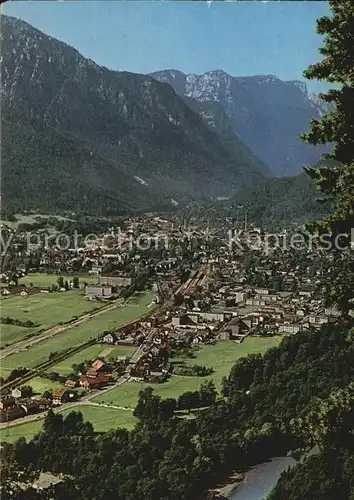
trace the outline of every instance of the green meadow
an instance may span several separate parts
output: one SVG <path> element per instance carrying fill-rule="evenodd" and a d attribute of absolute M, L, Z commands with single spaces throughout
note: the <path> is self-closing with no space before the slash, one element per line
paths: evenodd
<path fill-rule="evenodd" d="M 27 275 L 19 280 L 19 284 L 23 284 L 27 286 L 31 285 L 34 286 L 46 288 L 58 283 L 57 280 L 61 275 L 64 280 L 69 282 L 72 281 L 74 276 L 77 276 L 79 279 L 79 283 L 80 289 L 84 289 L 84 283 L 92 284 L 96 284 L 98 281 L 98 277 L 94 275 L 80 274 L 66 275 L 68 274 L 55 274 L 37 273 L 33 273 Z"/>
<path fill-rule="evenodd" d="M 98 308 L 102 307 L 102 303 L 88 301 L 80 291 L 69 290 L 65 292 L 43 293 L 38 293 L 26 296 L 10 296 L 1 299 L 0 304 L 2 317 L 9 317 L 23 321 L 29 320 L 39 325 L 38 327 L 30 328 L 20 326 L 1 324 L 1 345 L 3 346 L 15 343 L 23 339 L 27 336 L 43 329 L 47 329 L 61 322 L 65 322 Z"/>
<path fill-rule="evenodd" d="M 4 219 L 0 220 L 0 224 L 5 224 L 15 230 L 20 224 L 34 224 L 41 221 L 42 217 L 43 218 L 53 217 L 59 220 L 74 220 L 67 217 L 65 217 L 58 215 L 33 213 L 35 214 L 15 214 L 15 221 L 9 221 Z M 47 226 L 47 230 L 53 227 L 51 226 Z"/>
<path fill-rule="evenodd" d="M 32 368 L 48 360 L 51 353 L 57 352 L 67 348 L 77 346 L 91 339 L 95 339 L 106 330 L 120 327 L 139 318 L 150 310 L 148 307 L 154 297 L 153 293 L 147 292 L 136 297 L 132 300 L 121 306 L 109 311 L 105 312 L 96 317 L 90 318 L 87 322 L 64 331 L 50 338 L 32 346 L 25 350 L 11 355 L 2 360 L 1 365 L 1 376 L 6 377 L 15 368 L 22 366 L 28 368 Z M 86 305 L 91 304 L 87 300 Z"/>
<path fill-rule="evenodd" d="M 72 372 L 72 365 L 80 363 L 87 360 L 93 360 L 99 358 L 103 358 L 107 360 L 111 358 L 117 358 L 120 356 L 125 356 L 130 357 L 135 350 L 135 348 L 95 344 L 95 345 L 87 347 L 87 348 L 77 353 L 52 367 L 51 371 L 58 373 L 63 376 L 68 375 Z"/>
<path fill-rule="evenodd" d="M 282 337 L 272 337 L 268 338 L 254 337 L 248 337 L 240 344 L 230 341 L 220 341 L 213 345 L 203 345 L 195 350 L 196 357 L 192 359 L 188 358 L 172 358 L 172 362 L 185 361 L 186 364 L 197 364 L 214 368 L 214 373 L 205 377 L 196 377 L 172 375 L 168 381 L 160 384 L 147 384 L 143 382 L 131 381 L 94 398 L 92 401 L 113 405 L 130 407 L 134 408 L 137 403 L 139 392 L 146 387 L 150 386 L 154 389 L 155 393 L 164 398 L 177 398 L 186 391 L 193 391 L 198 389 L 202 383 L 208 380 L 214 380 L 217 388 L 219 391 L 222 378 L 229 375 L 231 368 L 238 359 L 252 353 L 264 353 L 270 348 L 278 345 Z"/>
<path fill-rule="evenodd" d="M 195 349 L 196 357 L 192 359 L 188 358 L 173 358 L 178 362 L 182 360 L 189 364 L 196 364 L 209 366 L 214 368 L 214 373 L 206 377 L 196 377 L 172 376 L 167 382 L 160 384 L 149 384 L 132 381 L 124 384 L 92 399 L 92 403 L 103 404 L 109 406 L 79 405 L 63 411 L 64 415 L 74 411 L 82 411 L 85 420 L 90 421 L 98 432 L 119 427 L 130 429 L 135 425 L 136 420 L 133 415 L 132 411 L 114 408 L 114 406 L 126 407 L 131 410 L 136 406 L 140 391 L 149 386 L 153 388 L 156 394 L 164 398 L 172 397 L 176 398 L 184 392 L 197 390 L 203 382 L 210 379 L 214 380 L 219 390 L 222 376 L 227 376 L 236 360 L 251 353 L 264 353 L 270 348 L 278 345 L 282 337 L 263 338 L 259 337 L 247 337 L 241 345 L 231 341 L 220 341 L 213 345 L 203 345 Z M 41 429 L 43 418 L 39 416 L 38 420 L 0 430 L 0 440 L 12 442 L 23 436 L 30 440 Z M 55 383 L 38 378 L 34 378 L 29 383 L 36 392 L 43 392 L 50 388 L 56 388 Z M 72 364 L 79 361 L 81 357 L 75 358 L 76 355 L 65 361 L 61 368 L 63 372 L 70 369 Z M 97 350 L 89 348 L 83 351 L 87 360 L 92 354 L 96 355 Z M 125 348 L 117 347 L 114 354 L 118 354 L 120 351 L 125 352 Z M 101 354 L 105 346 L 93 346 L 101 349 Z M 58 363 L 53 371 L 57 371 L 61 363 Z M 109 358 L 112 353 L 108 353 Z"/>
<path fill-rule="evenodd" d="M 134 427 L 136 420 L 132 412 L 113 408 L 108 408 L 91 405 L 77 405 L 61 412 L 65 416 L 73 411 L 78 411 L 82 413 L 85 421 L 91 422 L 96 432 L 103 432 L 111 429 L 122 428 L 131 429 Z M 28 440 L 32 439 L 34 435 L 41 431 L 43 423 L 43 416 L 39 415 L 37 419 L 33 421 L 2 429 L 0 429 L 0 442 L 14 442 L 21 437 L 25 437 Z"/>

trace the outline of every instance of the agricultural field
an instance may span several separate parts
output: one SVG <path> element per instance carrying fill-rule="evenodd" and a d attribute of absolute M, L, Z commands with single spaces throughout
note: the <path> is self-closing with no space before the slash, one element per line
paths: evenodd
<path fill-rule="evenodd" d="M 123 427 L 129 429 L 133 428 L 136 422 L 136 418 L 133 416 L 133 412 L 114 408 L 101 407 L 97 405 L 80 405 L 60 412 L 65 416 L 73 411 L 80 411 L 83 415 L 84 420 L 91 422 L 96 432 L 103 432 L 114 428 Z"/>
<path fill-rule="evenodd" d="M 281 336 L 269 337 L 255 337 L 249 336 L 240 344 L 230 341 L 220 341 L 213 345 L 202 345 L 196 352 L 196 358 L 175 358 L 171 361 L 183 361 L 188 365 L 192 365 L 196 364 L 214 368 L 214 373 L 205 379 L 211 378 L 215 381 L 217 388 L 220 388 L 221 381 L 224 376 L 228 376 L 232 367 L 237 359 L 251 354 L 258 353 L 263 354 L 269 349 L 278 345 L 282 338 Z"/>
<path fill-rule="evenodd" d="M 172 376 L 168 382 L 161 384 L 146 384 L 142 382 L 128 382 L 91 400 L 98 405 L 78 405 L 62 411 L 64 415 L 74 411 L 82 411 L 85 420 L 90 421 L 98 432 L 119 427 L 130 429 L 136 424 L 132 411 L 113 408 L 119 406 L 133 409 L 136 405 L 140 391 L 149 386 L 153 388 L 156 394 L 164 398 L 172 397 L 176 398 L 181 394 L 189 390 L 197 390 L 202 383 L 209 379 L 213 379 L 219 389 L 222 377 L 228 375 L 232 366 L 238 358 L 253 353 L 263 353 L 280 342 L 281 337 L 264 338 L 256 337 L 248 337 L 242 344 L 226 341 L 220 341 L 215 345 L 204 345 L 196 349 L 196 357 L 192 359 L 188 358 L 173 358 L 177 362 L 182 360 L 189 364 L 196 364 L 214 367 L 215 372 L 207 377 L 196 377 Z M 14 442 L 20 437 L 31 439 L 41 428 L 43 419 L 39 416 L 38 420 L 0 430 L 0 440 Z M 58 383 L 44 380 L 40 378 L 36 378 L 28 382 L 36 392 L 43 392 L 50 388 L 54 389 L 60 387 Z M 63 362 L 62 372 L 69 369 L 73 363 L 78 362 L 82 359 L 78 354 Z M 95 348 L 101 348 L 101 354 L 105 346 L 94 346 L 83 351 L 85 360 L 98 352 Z M 121 351 L 125 352 L 126 348 L 117 347 L 115 354 Z M 62 363 L 58 363 L 52 371 L 57 371 Z M 107 352 L 109 357 L 112 354 Z"/>
<path fill-rule="evenodd" d="M 39 214 L 15 214 L 16 220 L 12 221 L 4 220 L 0 220 L 0 224 L 6 224 L 9 228 L 15 229 L 21 224 L 34 224 L 40 222 L 41 218 L 46 218 L 50 217 L 55 218 L 59 220 L 74 220 L 69 218 L 58 215 L 48 214 Z M 47 226 L 48 229 L 52 226 Z"/>
<path fill-rule="evenodd" d="M 1 345 L 4 346 L 17 342 L 34 332 L 54 326 L 61 322 L 65 322 L 70 320 L 76 316 L 80 316 L 97 308 L 102 307 L 102 303 L 95 302 L 86 300 L 83 294 L 78 291 L 69 291 L 65 292 L 41 293 L 25 296 L 14 296 L 1 299 L 1 313 L 3 317 L 9 317 L 23 321 L 29 320 L 39 325 L 38 327 L 30 328 L 20 326 L 1 324 Z"/>
<path fill-rule="evenodd" d="M 20 438 L 24 437 L 29 440 L 42 429 L 43 419 L 40 415 L 37 420 L 26 423 L 24 423 L 11 427 L 0 429 L 0 442 L 14 442 Z"/>
<path fill-rule="evenodd" d="M 86 360 L 91 360 L 95 359 L 99 357 L 107 360 L 111 358 L 117 358 L 120 356 L 125 356 L 130 357 L 135 350 L 135 348 L 104 345 L 97 344 L 97 345 L 90 346 L 83 350 L 77 353 L 63 361 L 53 366 L 50 371 L 58 373 L 63 376 L 69 375 L 72 371 L 72 367 L 74 364 L 78 364 Z"/>
<path fill-rule="evenodd" d="M 98 281 L 98 276 L 93 275 L 81 274 L 74 274 L 70 275 L 64 274 L 55 274 L 37 273 L 33 273 L 25 276 L 19 280 L 19 284 L 23 284 L 27 286 L 31 284 L 34 286 L 46 288 L 58 283 L 57 280 L 61 275 L 65 281 L 72 281 L 73 277 L 77 276 L 79 279 L 80 290 L 84 288 L 84 283 L 92 284 L 96 284 Z"/>
<path fill-rule="evenodd" d="M 92 402 L 100 403 L 108 405 L 115 405 L 134 409 L 138 400 L 139 392 L 147 387 L 152 387 L 155 393 L 163 398 L 176 398 L 181 394 L 190 390 L 197 390 L 203 382 L 210 377 L 192 377 L 172 376 L 167 382 L 159 384 L 152 384 L 136 381 L 127 382 L 116 388 L 99 395 L 92 399 Z"/>
<path fill-rule="evenodd" d="M 36 377 L 36 378 L 29 380 L 31 381 L 27 384 L 32 387 L 34 393 L 43 395 L 42 394 L 46 391 L 51 391 L 63 389 L 65 387 L 59 382 L 53 381 L 41 378 L 42 377 Z"/>
<path fill-rule="evenodd" d="M 147 292 L 138 296 L 120 307 L 101 314 L 80 325 L 74 327 L 30 347 L 26 350 L 13 354 L 2 360 L 0 374 L 6 378 L 13 369 L 21 366 L 29 368 L 32 368 L 48 360 L 51 353 L 60 351 L 67 348 L 77 346 L 91 339 L 94 339 L 103 332 L 112 328 L 118 328 L 135 320 L 149 311 L 149 307 L 154 297 L 152 293 Z M 94 302 L 85 302 L 86 305 L 90 304 L 98 304 Z M 71 292 L 62 292 L 64 294 Z"/>
<path fill-rule="evenodd" d="M 223 377 L 228 375 L 233 365 L 237 359 L 252 353 L 264 353 L 270 348 L 278 345 L 282 337 L 272 337 L 268 338 L 254 337 L 247 337 L 241 345 L 231 341 L 220 341 L 213 345 L 202 345 L 196 352 L 196 357 L 192 359 L 186 358 L 173 358 L 174 361 L 185 361 L 186 364 L 196 364 L 215 368 L 212 375 L 204 377 L 194 377 L 173 375 L 167 382 L 160 384 L 148 384 L 141 382 L 129 382 L 123 385 L 105 393 L 102 396 L 98 395 L 92 401 L 106 404 L 124 406 L 132 408 L 136 407 L 139 391 L 149 386 L 154 389 L 155 393 L 163 398 L 167 398 L 171 397 L 176 398 L 184 392 L 197 390 L 203 382 L 211 379 L 215 381 L 217 389 L 220 389 L 220 384 Z"/>
<path fill-rule="evenodd" d="M 11 344 L 18 342 L 38 331 L 40 327 L 35 328 L 27 328 L 15 325 L 7 324 L 0 324 L 0 334 L 1 346 L 4 347 Z M 0 301 L 0 305 L 1 315 L 4 317 L 5 316 L 2 305 L 4 303 Z"/>
<path fill-rule="evenodd" d="M 73 411 L 80 411 L 83 415 L 84 420 L 91 422 L 96 432 L 101 432 L 120 427 L 130 429 L 134 427 L 136 420 L 132 412 L 113 408 L 109 408 L 91 405 L 77 405 L 61 412 L 65 416 Z M 42 428 L 43 420 L 43 416 L 38 416 L 37 420 L 2 429 L 0 431 L 0 442 L 14 442 L 21 437 L 25 437 L 28 440 L 32 439 Z"/>

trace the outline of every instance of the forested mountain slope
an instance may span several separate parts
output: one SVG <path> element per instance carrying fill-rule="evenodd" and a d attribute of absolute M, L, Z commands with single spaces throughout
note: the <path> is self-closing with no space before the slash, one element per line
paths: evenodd
<path fill-rule="evenodd" d="M 74 209 L 88 206 L 104 209 L 106 199 L 108 207 L 142 208 L 149 205 L 151 198 L 158 202 L 173 198 L 179 200 L 229 195 L 241 188 L 246 180 L 261 176 L 260 163 L 249 150 L 246 155 L 240 140 L 231 152 L 224 140 L 167 85 L 147 76 L 124 72 L 111 71 L 83 57 L 73 48 L 33 28 L 25 22 L 2 15 L 1 43 L 3 56 L 2 65 L 2 91 L 3 128 L 9 131 L 3 138 L 3 188 L 6 202 L 26 208 L 50 206 L 52 185 L 59 193 L 65 191 L 66 209 Z M 52 177 L 48 190 L 44 189 L 44 183 L 40 181 L 43 169 L 47 169 Z M 14 189 L 14 179 L 21 179 L 21 184 L 30 184 L 32 188 Z M 68 169 L 73 179 L 72 185 L 66 181 Z M 11 137 L 10 130 L 18 130 L 18 139 Z M 241 150 L 241 158 L 234 153 L 238 146 Z M 29 149 L 28 133 L 34 138 Z M 59 205 L 65 205 L 65 199 L 61 198 Z M 85 166 L 81 161 L 85 157 Z"/>
<path fill-rule="evenodd" d="M 183 73 L 172 69 L 167 69 L 150 74 L 159 81 L 168 83 L 175 89 L 178 94 L 187 96 L 201 102 L 215 102 L 220 104 L 224 109 L 230 120 L 235 132 L 270 169 L 276 176 L 293 176 L 301 172 L 302 167 L 317 163 L 322 153 L 331 149 L 326 147 L 314 147 L 303 143 L 300 139 L 300 134 L 307 130 L 310 119 L 318 119 L 328 108 L 328 104 L 324 102 L 316 95 L 309 95 L 305 83 L 298 81 L 283 81 L 272 75 L 264 75 L 240 77 L 234 77 L 221 70 L 211 71 L 201 75 Z"/>

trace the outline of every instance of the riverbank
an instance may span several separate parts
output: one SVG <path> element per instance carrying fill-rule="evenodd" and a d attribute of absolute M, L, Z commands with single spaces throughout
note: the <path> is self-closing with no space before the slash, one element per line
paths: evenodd
<path fill-rule="evenodd" d="M 215 488 L 209 491 L 215 495 L 230 500 L 260 500 L 267 497 L 275 486 L 282 472 L 295 465 L 296 461 L 291 457 L 276 457 L 268 461 L 254 466 L 245 472 L 236 471 L 230 475 L 228 479 L 221 483 Z"/>
<path fill-rule="evenodd" d="M 296 465 L 296 460 L 289 456 L 285 457 L 279 457 L 273 458 L 266 462 L 256 465 L 247 471 L 243 480 L 232 492 L 229 498 L 231 500 L 259 500 L 267 498 L 268 496 L 276 485 L 281 474 L 286 470 Z"/>
<path fill-rule="evenodd" d="M 209 491 L 224 498 L 231 499 L 232 495 L 238 487 L 240 485 L 241 485 L 246 476 L 246 472 L 238 472 L 236 471 L 231 474 L 227 480 L 219 484 L 219 486 Z"/>

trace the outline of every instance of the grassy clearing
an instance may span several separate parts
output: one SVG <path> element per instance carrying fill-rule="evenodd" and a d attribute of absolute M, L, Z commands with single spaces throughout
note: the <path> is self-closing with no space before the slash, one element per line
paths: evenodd
<path fill-rule="evenodd" d="M 282 337 L 276 336 L 267 338 L 257 337 L 248 337 L 240 344 L 230 341 L 220 341 L 213 345 L 202 345 L 196 352 L 196 358 L 190 359 L 191 358 L 183 359 L 187 365 L 192 365 L 196 364 L 211 367 L 215 370 L 211 376 L 205 377 L 205 379 L 212 378 L 219 389 L 222 378 L 229 375 L 231 368 L 237 359 L 253 353 L 264 353 L 269 349 L 278 345 Z M 181 361 L 181 358 L 176 358 L 172 361 Z"/>
<path fill-rule="evenodd" d="M 36 328 L 26 328 L 14 325 L 8 324 L 0 324 L 0 332 L 1 346 L 3 347 L 6 345 L 12 344 L 20 341 L 24 339 L 28 335 L 30 335 L 39 330 Z M 0 311 L 2 316 L 5 316 L 3 309 L 0 304 Z"/>
<path fill-rule="evenodd" d="M 19 224 L 33 224 L 37 222 L 37 220 L 31 215 L 27 215 L 15 214 L 16 221 L 1 220 L 0 222 L 1 224 L 5 224 L 13 229 L 17 228 Z"/>
<path fill-rule="evenodd" d="M 19 326 L 1 324 L 1 344 L 2 346 L 14 343 L 24 338 L 28 335 L 42 329 L 47 329 L 61 322 L 65 322 L 70 320 L 76 316 L 80 316 L 86 312 L 102 307 L 102 304 L 95 302 L 86 300 L 80 291 L 66 291 L 68 292 L 40 293 L 23 297 L 17 296 L 1 300 L 1 313 L 3 317 L 9 317 L 25 321 L 29 320 L 39 324 L 41 326 L 34 328 L 26 328 Z"/>
<path fill-rule="evenodd" d="M 63 389 L 64 386 L 59 382 L 52 381 L 38 377 L 35 378 L 30 380 L 28 384 L 32 387 L 34 392 L 38 394 L 42 394 L 46 391 L 52 391 L 54 390 Z"/>
<path fill-rule="evenodd" d="M 15 214 L 16 221 L 0 220 L 0 224 L 5 224 L 13 229 L 15 229 L 21 224 L 33 224 L 39 222 L 40 222 L 41 218 L 46 218 L 51 217 L 55 218 L 59 220 L 74 220 L 67 217 L 59 216 L 61 215 L 45 214 L 34 214 L 30 215 L 22 214 Z"/>
<path fill-rule="evenodd" d="M 117 358 L 120 356 L 126 356 L 130 357 L 136 348 L 113 346 L 112 347 L 105 345 L 93 345 L 57 364 L 52 367 L 51 371 L 59 373 L 61 375 L 68 375 L 72 372 L 72 368 L 73 364 L 78 364 L 86 360 L 91 360 L 100 357 L 107 359 L 113 358 Z"/>
<path fill-rule="evenodd" d="M 210 379 L 214 380 L 218 389 L 220 389 L 220 384 L 223 376 L 227 376 L 236 360 L 251 353 L 265 353 L 269 348 L 274 347 L 280 342 L 281 337 L 264 338 L 256 337 L 248 337 L 241 345 L 231 341 L 220 341 L 215 345 L 203 345 L 196 352 L 196 358 L 191 359 L 174 358 L 174 361 L 184 361 L 188 364 L 198 364 L 215 368 L 212 375 L 205 377 L 172 376 L 167 382 L 160 384 L 147 384 L 140 382 L 129 382 L 106 393 L 101 396 L 99 395 L 92 400 L 95 402 L 129 407 L 134 408 L 137 403 L 139 391 L 149 386 L 151 386 L 157 394 L 163 398 L 171 397 L 176 398 L 184 392 L 197 390 L 203 382 Z"/>
<path fill-rule="evenodd" d="M 36 434 L 41 430 L 43 422 L 43 417 L 39 416 L 37 420 L 11 427 L 2 429 L 0 429 L 0 442 L 10 442 L 10 443 L 14 442 L 20 438 L 23 437 L 29 440 L 33 438 L 35 434 Z"/>
<path fill-rule="evenodd" d="M 62 414 L 66 415 L 73 411 L 80 411 L 83 415 L 84 420 L 91 422 L 96 432 L 102 432 L 119 427 L 123 427 L 129 429 L 133 428 L 136 422 L 136 418 L 133 416 L 133 412 L 111 408 L 99 407 L 100 406 L 81 405 L 83 406 L 74 407 L 63 411 Z"/>
<path fill-rule="evenodd" d="M 80 411 L 83 415 L 84 420 L 91 422 L 96 432 L 101 432 L 120 427 L 130 429 L 134 427 L 136 420 L 131 411 L 122 410 L 111 408 L 107 408 L 96 406 L 82 405 L 69 408 L 68 410 L 63 410 L 62 414 L 65 416 L 73 411 Z M 43 420 L 43 416 L 39 415 L 37 420 L 0 430 L 0 442 L 14 442 L 21 437 L 25 437 L 28 440 L 32 439 L 42 428 Z"/>
<path fill-rule="evenodd" d="M 197 390 L 201 384 L 208 378 L 206 377 L 191 377 L 173 376 L 167 382 L 160 384 L 149 384 L 142 382 L 128 382 L 116 388 L 101 395 L 96 396 L 92 401 L 109 405 L 116 405 L 131 408 L 135 408 L 136 404 L 137 404 L 139 392 L 147 387 L 152 387 L 155 393 L 163 398 L 176 398 L 181 394 L 189 390 Z"/>
<path fill-rule="evenodd" d="M 48 360 L 50 354 L 67 348 L 77 346 L 88 340 L 97 338 L 97 336 L 106 330 L 117 328 L 138 318 L 150 310 L 147 307 L 151 302 L 154 295 L 148 292 L 138 297 L 138 300 L 133 303 L 128 303 L 114 310 L 105 312 L 83 324 L 58 334 L 40 343 L 36 344 L 24 351 L 9 356 L 1 361 L 1 373 L 4 378 L 15 368 L 22 366 L 29 368 L 35 367 L 39 364 Z M 87 301 L 86 305 L 91 303 Z"/>

